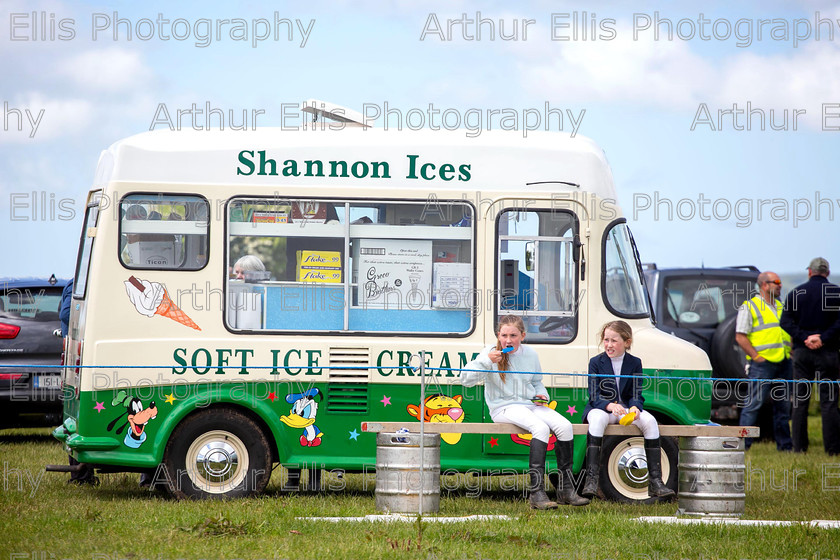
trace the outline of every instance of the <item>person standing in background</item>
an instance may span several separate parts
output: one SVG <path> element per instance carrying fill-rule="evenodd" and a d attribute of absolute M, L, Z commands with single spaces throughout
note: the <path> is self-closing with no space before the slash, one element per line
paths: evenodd
<path fill-rule="evenodd" d="M 735 340 L 744 351 L 749 361 L 748 377 L 750 381 L 748 397 L 740 416 L 740 426 L 756 426 L 759 412 L 769 396 L 773 399 L 773 421 L 775 441 L 779 451 L 790 451 L 792 447 L 790 420 L 791 412 L 788 387 L 783 387 L 780 393 L 770 379 L 791 380 L 791 365 L 790 361 L 791 345 L 790 336 L 780 327 L 780 319 L 783 309 L 782 303 L 779 299 L 782 283 L 777 273 L 766 271 L 758 275 L 759 294 L 743 303 L 737 314 Z M 745 447 L 749 450 L 753 438 L 745 438 Z"/>
<path fill-rule="evenodd" d="M 73 291 L 74 281 L 72 278 L 65 286 L 63 290 L 59 310 L 60 332 L 64 345 L 64 351 L 62 354 L 62 362 L 67 350 L 66 345 L 73 298 Z M 98 481 L 94 475 L 94 470 L 84 463 L 78 470 L 71 472 L 69 483 L 82 484 L 96 484 Z M 74 457 L 68 456 L 70 466 L 76 466 L 80 464 Z"/>
<path fill-rule="evenodd" d="M 822 256 L 812 259 L 808 267 L 809 280 L 792 290 L 787 296 L 780 322 L 782 327 L 791 337 L 793 344 L 792 358 L 794 383 L 792 441 L 794 452 L 806 452 L 809 445 L 807 423 L 810 398 L 811 381 L 828 381 L 832 383 L 818 383 L 819 389 L 824 449 L 830 455 L 840 455 L 840 411 L 838 407 L 838 381 L 840 372 L 840 287 L 827 281 L 830 273 L 829 263 Z"/>
<path fill-rule="evenodd" d="M 62 293 L 59 311 L 59 315 L 61 335 L 62 339 L 66 340 L 69 328 L 70 313 L 72 304 L 72 297 L 74 282 L 71 278 L 65 286 Z"/>

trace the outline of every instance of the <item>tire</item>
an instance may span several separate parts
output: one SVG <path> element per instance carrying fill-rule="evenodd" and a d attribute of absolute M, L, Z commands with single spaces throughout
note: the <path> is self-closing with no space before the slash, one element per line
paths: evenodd
<path fill-rule="evenodd" d="M 263 431 L 255 422 L 240 412 L 228 409 L 214 409 L 200 412 L 185 419 L 173 432 L 164 451 L 163 470 L 158 473 L 158 480 L 163 480 L 169 493 L 179 499 L 189 498 L 202 499 L 237 498 L 258 493 L 266 488 L 271 472 L 271 449 Z"/>
<path fill-rule="evenodd" d="M 745 378 L 746 355 L 735 340 L 735 326 L 737 319 L 737 314 L 733 314 L 718 325 L 711 339 L 710 352 L 710 359 L 715 377 L 721 377 L 729 379 L 741 379 Z"/>
<path fill-rule="evenodd" d="M 602 448 L 600 474 L 600 487 L 606 499 L 627 503 L 640 503 L 651 499 L 647 490 L 648 473 L 643 438 L 639 436 L 628 437 L 616 436 L 606 436 Z M 678 479 L 678 444 L 674 438 L 661 437 L 661 457 L 662 474 L 665 484 L 676 492 Z"/>

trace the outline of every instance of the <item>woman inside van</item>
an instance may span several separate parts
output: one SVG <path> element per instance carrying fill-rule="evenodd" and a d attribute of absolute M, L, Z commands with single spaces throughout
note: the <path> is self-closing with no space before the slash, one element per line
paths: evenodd
<path fill-rule="evenodd" d="M 548 393 L 542 382 L 541 366 L 536 352 L 522 343 L 527 333 L 521 317 L 508 315 L 500 318 L 496 331 L 497 343 L 481 352 L 477 359 L 465 365 L 460 375 L 461 385 L 468 387 L 484 382 L 486 403 L 494 422 L 508 422 L 521 427 L 532 434 L 529 459 L 529 503 L 533 509 L 552 509 L 557 507 L 557 502 L 579 506 L 588 504 L 589 500 L 578 496 L 574 488 L 572 471 L 573 449 L 573 429 L 570 421 L 548 406 Z M 550 500 L 544 489 L 545 463 L 549 439 L 552 432 L 557 438 L 554 449 L 559 471 L 556 502 Z"/>

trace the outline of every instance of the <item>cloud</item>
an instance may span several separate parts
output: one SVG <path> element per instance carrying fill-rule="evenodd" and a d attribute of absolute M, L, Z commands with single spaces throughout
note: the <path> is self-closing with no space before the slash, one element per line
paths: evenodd
<path fill-rule="evenodd" d="M 733 58 L 719 73 L 718 80 L 719 88 L 717 98 L 722 101 L 750 100 L 754 103 L 784 108 L 802 107 L 817 110 L 821 103 L 840 101 L 840 48 L 833 44 L 812 43 L 791 54 L 767 56 L 745 53 Z"/>
<path fill-rule="evenodd" d="M 90 136 L 94 126 L 99 134 L 110 129 L 110 138 L 126 135 L 126 120 L 134 123 L 147 120 L 144 111 L 153 105 L 148 92 L 150 84 L 154 82 L 153 73 L 146 64 L 141 53 L 117 47 L 71 52 L 54 56 L 48 63 L 54 70 L 42 73 L 37 80 L 11 80 L 10 84 L 29 83 L 29 89 L 8 92 L 0 111 L 4 131 L 0 135 L 0 144 L 32 144 L 64 137 Z M 30 55 L 28 62 L 34 62 Z"/>
<path fill-rule="evenodd" d="M 726 109 L 734 104 L 745 105 L 747 101 L 766 109 L 806 108 L 809 114 L 819 115 L 822 103 L 834 103 L 840 100 L 840 45 L 829 40 L 809 41 L 794 49 L 788 44 L 771 52 L 755 41 L 750 49 L 726 49 L 731 54 L 723 56 L 707 43 L 699 41 L 632 39 L 632 29 L 616 26 L 616 38 L 608 41 L 583 41 L 546 44 L 540 42 L 518 49 L 518 69 L 523 86 L 530 92 L 555 92 L 567 103 L 623 103 L 641 108 L 674 111 L 696 110 L 700 102 Z M 819 127 L 822 121 L 815 116 L 804 121 L 808 126 Z"/>
<path fill-rule="evenodd" d="M 131 51 L 117 47 L 103 49 L 89 50 L 58 61 L 56 73 L 68 79 L 83 91 L 110 93 L 122 92 L 147 86 L 152 72 L 145 64 L 139 52 Z"/>
<path fill-rule="evenodd" d="M 539 57 L 544 61 L 535 65 L 532 61 L 520 60 L 520 69 L 523 79 L 533 90 L 557 92 L 567 103 L 622 102 L 659 107 L 664 106 L 675 109 L 695 105 L 715 73 L 710 63 L 692 52 L 686 43 L 657 43 L 646 41 L 633 41 L 630 29 L 617 29 L 616 39 L 607 41 L 551 43 L 552 55 Z"/>
<path fill-rule="evenodd" d="M 32 143 L 53 139 L 60 136 L 74 135 L 85 129 L 91 122 L 95 104 L 88 100 L 77 98 L 49 98 L 38 92 L 23 95 L 3 106 L 4 120 L 7 129 L 0 137 L 0 143 L 13 143 L 17 144 Z"/>

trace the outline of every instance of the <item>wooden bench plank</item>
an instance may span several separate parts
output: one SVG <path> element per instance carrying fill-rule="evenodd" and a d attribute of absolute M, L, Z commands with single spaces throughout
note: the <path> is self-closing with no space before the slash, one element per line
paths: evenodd
<path fill-rule="evenodd" d="M 759 437 L 760 431 L 759 427 L 692 425 L 659 425 L 659 431 L 662 436 L 687 437 Z M 438 423 L 426 422 L 423 430 L 427 433 L 471 433 L 494 434 L 516 434 L 523 433 L 523 429 L 513 424 L 507 423 Z M 361 422 L 361 428 L 363 432 L 395 432 L 401 428 L 407 428 L 413 433 L 419 433 L 420 424 L 415 422 Z M 607 425 L 605 435 L 641 435 L 640 429 L 634 426 Z M 588 424 L 573 424 L 574 435 L 587 434 Z"/>

